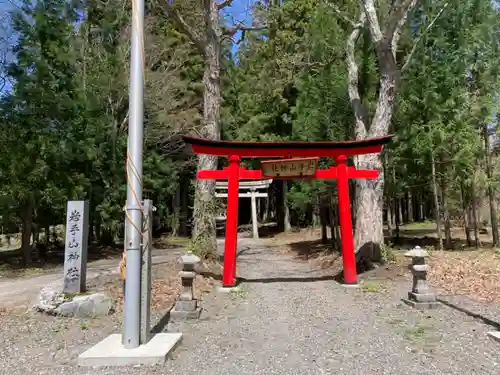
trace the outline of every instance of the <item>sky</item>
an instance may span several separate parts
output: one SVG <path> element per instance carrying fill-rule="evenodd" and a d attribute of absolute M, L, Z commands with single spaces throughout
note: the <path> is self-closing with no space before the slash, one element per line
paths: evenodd
<path fill-rule="evenodd" d="M 241 23 L 249 24 L 251 21 L 251 7 L 254 0 L 233 0 L 232 6 L 225 8 L 223 15 L 228 24 Z M 15 9 L 16 0 L 0 0 L 0 23 L 2 23 L 3 15 L 6 15 L 10 12 Z M 8 45 L 2 44 L 1 40 L 3 35 L 0 35 L 0 49 L 8 48 Z M 10 89 L 10 85 L 6 85 L 0 93 L 1 94 L 6 92 Z M 6 28 L 0 27 L 0 34 L 4 34 L 8 32 Z M 237 51 L 237 46 L 233 45 L 233 53 Z M 237 38 L 240 36 L 238 32 L 235 37 Z M 14 42 L 10 37 L 10 43 Z"/>

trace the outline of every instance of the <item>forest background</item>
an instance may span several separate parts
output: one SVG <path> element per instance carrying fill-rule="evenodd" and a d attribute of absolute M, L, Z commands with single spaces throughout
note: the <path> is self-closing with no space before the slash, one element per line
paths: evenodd
<path fill-rule="evenodd" d="M 500 181 L 497 140 L 498 120 L 500 13 L 498 4 L 489 0 L 406 0 L 354 1 L 300 0 L 251 2 L 206 0 L 156 1 L 146 2 L 145 25 L 145 109 L 144 196 L 153 200 L 156 210 L 155 229 L 175 235 L 193 235 L 191 247 L 206 257 L 213 254 L 215 234 L 214 216 L 222 207 L 213 198 L 214 183 L 193 183 L 196 170 L 223 166 L 224 160 L 194 157 L 184 146 L 182 136 L 188 134 L 214 139 L 265 140 L 350 140 L 395 133 L 394 142 L 379 156 L 359 157 L 351 163 L 383 171 L 383 177 L 375 182 L 352 181 L 352 206 L 357 248 L 369 243 L 378 249 L 384 242 L 384 224 L 389 238 L 397 237 L 402 223 L 431 220 L 437 222 L 439 248 L 452 248 L 452 227 L 463 227 L 469 245 L 479 245 L 478 233 L 491 223 L 492 244 L 498 247 L 497 200 Z M 0 212 L 3 233 L 21 233 L 21 256 L 26 265 L 60 243 L 54 228 L 64 221 L 67 200 L 90 200 L 91 241 L 99 247 L 116 243 L 123 233 L 126 180 L 124 166 L 127 140 L 131 2 L 127 0 L 37 0 L 3 4 L 0 31 L 0 150 Z M 338 246 L 335 182 L 274 181 L 269 200 L 260 205 L 260 220 L 276 222 L 279 230 L 288 231 L 294 226 L 322 226 L 326 237 L 326 223 L 332 225 L 333 245 Z M 243 208 L 240 222 L 247 220 Z"/>

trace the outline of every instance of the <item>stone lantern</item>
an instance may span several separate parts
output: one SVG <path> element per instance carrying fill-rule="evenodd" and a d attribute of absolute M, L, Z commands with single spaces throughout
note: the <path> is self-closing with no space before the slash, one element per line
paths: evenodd
<path fill-rule="evenodd" d="M 429 256 L 427 252 L 418 246 L 415 247 L 415 248 L 405 253 L 405 257 L 411 258 L 412 262 L 411 266 L 411 270 L 413 277 L 413 284 L 411 292 L 408 293 L 408 299 L 404 299 L 403 301 L 414 308 L 425 309 L 436 308 L 438 304 L 436 296 L 429 286 L 427 279 L 427 275 L 429 267 L 425 262 L 425 258 Z"/>
<path fill-rule="evenodd" d="M 175 305 L 170 312 L 170 318 L 173 320 L 197 319 L 200 315 L 201 311 L 197 304 L 198 301 L 194 298 L 194 282 L 196 275 L 195 267 L 200 262 L 200 258 L 189 251 L 178 260 L 182 265 L 182 269 L 179 273 L 181 280 L 182 289 L 178 299 Z"/>

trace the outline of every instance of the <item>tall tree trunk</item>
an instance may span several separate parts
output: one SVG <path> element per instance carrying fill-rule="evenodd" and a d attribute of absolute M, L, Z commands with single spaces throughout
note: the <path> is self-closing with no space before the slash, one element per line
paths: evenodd
<path fill-rule="evenodd" d="M 171 231 L 172 229 L 172 236 L 178 236 L 180 231 L 180 224 L 181 218 L 180 220 L 181 212 L 181 194 L 182 194 L 181 190 L 180 181 L 179 180 L 179 185 L 174 194 L 172 201 L 172 209 L 173 215 L 172 226 Z"/>
<path fill-rule="evenodd" d="M 476 249 L 480 247 L 479 231 L 478 226 L 477 207 L 476 186 L 476 174 L 474 171 L 471 185 L 471 200 L 472 206 L 471 208 L 473 224 L 474 236 L 474 245 Z"/>
<path fill-rule="evenodd" d="M 189 210 L 189 200 L 190 188 L 189 183 L 183 177 L 180 182 L 181 198 L 181 205 L 180 203 L 181 210 L 179 220 L 179 236 L 188 236 L 189 234 L 188 226 Z"/>
<path fill-rule="evenodd" d="M 94 220 L 95 222 L 95 240 L 97 244 L 103 244 L 101 243 L 102 239 L 102 218 L 100 214 L 98 213 L 97 213 Z M 124 232 L 124 236 L 125 238 L 125 234 Z"/>
<path fill-rule="evenodd" d="M 417 0 L 413 0 L 402 2 L 393 2 L 388 10 L 390 16 L 387 25 L 382 29 L 378 12 L 374 0 L 360 0 L 359 5 L 360 9 L 358 22 L 352 23 L 353 28 L 346 41 L 346 62 L 348 73 L 348 92 L 355 119 L 355 134 L 357 140 L 387 135 L 392 119 L 396 89 L 400 76 L 400 71 L 396 62 L 396 53 L 402 28 L 406 23 L 409 12 L 417 5 Z M 356 251 L 364 250 L 359 259 L 381 262 L 381 246 L 384 242 L 383 229 L 383 208 L 384 178 L 382 173 L 377 180 L 357 180 L 355 237 Z M 374 114 L 370 122 L 367 109 L 363 104 L 359 88 L 359 68 L 356 59 L 356 44 L 361 33 L 366 28 L 369 32 L 377 59 L 379 74 L 378 96 Z M 356 157 L 356 166 L 361 169 L 373 169 L 382 172 L 382 162 L 379 155 L 369 154 Z M 410 55 L 403 66 L 408 65 Z"/>
<path fill-rule="evenodd" d="M 36 246 L 36 245 L 40 244 L 40 230 L 39 226 L 35 221 L 33 224 L 33 230 L 32 228 L 33 234 L 33 245 Z"/>
<path fill-rule="evenodd" d="M 320 193 L 317 193 L 316 198 L 316 202 L 313 206 L 312 219 L 312 227 L 315 228 L 319 226 L 321 226 L 321 200 L 319 194 Z"/>
<path fill-rule="evenodd" d="M 320 212 L 321 232 L 321 239 L 323 244 L 325 244 L 328 242 L 327 227 L 328 218 L 327 217 L 327 207 L 325 204 L 325 200 L 320 198 Z"/>
<path fill-rule="evenodd" d="M 381 251 L 380 246 L 384 243 L 383 226 L 383 204 L 384 182 L 382 178 L 374 180 L 357 180 L 357 199 L 355 231 L 355 246 L 358 251 L 362 251 L 369 256 L 371 261 L 377 262 L 381 262 Z M 382 164 L 379 155 L 370 154 L 368 155 L 360 155 L 357 159 L 357 169 L 374 169 L 382 172 Z"/>
<path fill-rule="evenodd" d="M 401 222 L 399 217 L 400 216 L 395 213 L 399 210 L 399 200 L 395 198 L 392 202 L 394 208 L 393 213 L 393 218 L 395 225 L 395 235 L 394 240 L 396 244 L 400 244 L 400 227 L 402 223 Z"/>
<path fill-rule="evenodd" d="M 412 192 L 410 191 L 408 192 L 407 203 L 407 220 L 410 224 L 411 223 L 414 221 L 413 202 Z"/>
<path fill-rule="evenodd" d="M 287 197 L 288 191 L 288 184 L 286 180 L 282 180 L 282 194 L 283 214 L 283 218 L 284 232 L 291 232 L 290 213 Z"/>
<path fill-rule="evenodd" d="M 333 234 L 332 239 L 334 240 L 334 244 L 335 248 L 336 249 L 340 251 L 341 249 L 341 241 L 340 226 L 339 211 L 338 202 L 334 202 L 334 208 L 336 208 L 332 211 L 333 215 Z"/>
<path fill-rule="evenodd" d="M 498 247 L 500 243 L 499 240 L 499 233 L 497 219 L 497 208 L 494 190 L 491 183 L 492 175 L 492 154 L 490 148 L 489 136 L 488 131 L 488 127 L 485 122 L 483 125 L 483 134 L 484 140 L 485 154 L 486 174 L 488 179 L 487 188 L 489 203 L 491 221 L 492 235 L 493 246 Z"/>
<path fill-rule="evenodd" d="M 444 246 L 449 249 L 452 248 L 451 225 L 450 221 L 448 203 L 447 194 L 444 177 L 441 180 L 441 194 L 443 210 L 444 232 L 445 238 L 444 242 Z"/>
<path fill-rule="evenodd" d="M 472 240 L 470 234 L 470 222 L 469 217 L 470 213 L 468 201 L 466 197 L 465 190 L 463 184 L 461 184 L 461 201 L 463 212 L 464 222 L 464 226 L 466 238 L 467 245 L 469 248 L 472 244 Z"/>
<path fill-rule="evenodd" d="M 392 212 L 393 211 L 392 207 L 390 190 L 391 186 L 391 182 L 390 175 L 391 177 L 389 166 L 389 157 L 388 153 L 384 153 L 384 175 L 387 176 L 387 182 L 385 185 L 385 193 L 384 191 L 385 198 L 385 202 L 387 215 L 388 237 L 392 238 L 393 233 L 393 229 Z"/>
<path fill-rule="evenodd" d="M 264 199 L 263 203 L 264 207 L 262 215 L 262 222 L 265 223 L 266 223 L 269 217 L 270 201 L 270 196 L 269 198 L 270 193 L 268 193 L 268 197 L 264 198 Z"/>
<path fill-rule="evenodd" d="M 338 204 L 333 195 L 333 193 L 331 190 L 329 197 L 329 201 L 330 227 L 332 243 L 333 248 L 338 251 L 341 249 L 341 240 L 339 226 L 339 219 Z"/>
<path fill-rule="evenodd" d="M 444 249 L 443 244 L 443 240 L 441 228 L 441 215 L 440 208 L 438 187 L 436 175 L 436 170 L 434 154 L 435 153 L 431 152 L 431 163 L 432 179 L 433 191 L 435 211 L 435 217 L 439 247 L 440 251 Z"/>
<path fill-rule="evenodd" d="M 21 243 L 21 250 L 23 258 L 23 262 L 26 267 L 32 264 L 32 243 L 31 243 L 33 224 L 33 219 L 34 209 L 33 204 L 31 201 L 24 204 L 21 211 L 22 226 Z"/>
<path fill-rule="evenodd" d="M 45 240 L 45 245 L 48 246 L 49 246 L 51 242 L 50 235 L 50 224 L 45 224 L 44 228 Z"/>
<path fill-rule="evenodd" d="M 419 195 L 418 210 L 418 220 L 421 221 L 425 221 L 424 206 L 424 194 L 422 191 Z"/>
<path fill-rule="evenodd" d="M 393 229 L 394 227 L 392 217 L 393 216 L 392 211 L 392 203 L 390 197 L 387 197 L 387 205 L 386 203 L 387 209 L 387 218 L 388 234 L 389 238 L 391 238 L 393 234 Z"/>
<path fill-rule="evenodd" d="M 404 217 L 403 213 L 404 199 L 400 198 L 399 200 L 398 198 L 398 217 L 400 225 L 403 225 L 404 223 Z"/>
<path fill-rule="evenodd" d="M 204 0 L 206 34 L 204 53 L 204 64 L 205 68 L 203 77 L 204 93 L 204 125 L 200 135 L 205 138 L 213 140 L 220 140 L 220 131 L 219 127 L 221 94 L 220 89 L 220 33 L 219 10 L 215 0 Z M 195 246 L 200 247 L 210 256 L 215 256 L 217 248 L 216 237 L 215 210 L 215 180 L 196 180 L 195 197 L 193 215 L 194 224 L 193 239 Z M 198 155 L 198 161 L 197 170 L 217 169 L 217 157 L 208 155 Z"/>

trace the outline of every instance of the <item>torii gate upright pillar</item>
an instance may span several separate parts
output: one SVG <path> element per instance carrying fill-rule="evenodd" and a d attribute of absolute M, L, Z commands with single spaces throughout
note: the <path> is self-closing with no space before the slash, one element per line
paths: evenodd
<path fill-rule="evenodd" d="M 229 167 L 228 190 L 227 206 L 226 229 L 226 233 L 224 253 L 223 287 L 230 287 L 235 285 L 237 246 L 238 213 L 239 187 L 240 156 L 229 156 Z"/>
<path fill-rule="evenodd" d="M 354 245 L 352 226 L 352 222 L 348 181 L 347 156 L 341 155 L 336 158 L 337 176 L 338 199 L 339 215 L 341 238 L 342 254 L 344 270 L 344 284 L 357 284 L 356 259 Z"/>

